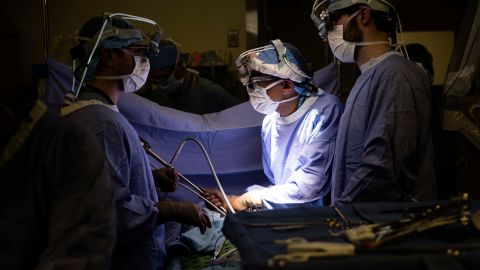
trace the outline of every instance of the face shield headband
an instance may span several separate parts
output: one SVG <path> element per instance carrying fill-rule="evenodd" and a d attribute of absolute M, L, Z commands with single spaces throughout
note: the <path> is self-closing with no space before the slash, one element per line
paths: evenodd
<path fill-rule="evenodd" d="M 287 56 L 287 50 L 279 39 L 272 41 L 272 44 L 246 51 L 239 56 L 235 62 L 240 74 L 240 79 L 243 85 L 249 84 L 252 78 L 251 73 L 255 71 L 265 74 L 284 79 L 289 79 L 300 84 L 306 80 L 311 80 L 311 78 L 293 64 L 288 61 Z M 270 50 L 275 50 L 277 56 L 278 62 L 271 64 L 266 63 L 258 58 L 259 53 Z"/>
<path fill-rule="evenodd" d="M 75 76 L 73 76 L 72 91 L 76 97 L 77 97 L 83 84 L 86 74 L 96 49 L 101 41 L 114 37 L 121 39 L 132 39 L 140 41 L 146 37 L 149 38 L 148 55 L 155 56 L 159 51 L 158 45 L 163 33 L 162 27 L 161 29 L 156 22 L 150 19 L 122 13 L 105 13 L 104 15 L 105 19 L 99 32 L 92 39 L 79 37 L 79 40 L 83 40 L 89 42 L 93 45 L 91 49 L 77 89 L 75 91 Z M 113 18 L 119 18 L 125 20 L 138 21 L 152 25 L 153 25 L 155 31 L 144 33 L 139 29 L 126 29 L 110 28 L 111 24 Z M 75 70 L 75 60 L 73 66 L 73 70 Z"/>

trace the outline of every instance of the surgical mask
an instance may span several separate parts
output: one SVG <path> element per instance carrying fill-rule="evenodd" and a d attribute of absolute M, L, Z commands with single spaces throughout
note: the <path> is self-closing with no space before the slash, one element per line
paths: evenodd
<path fill-rule="evenodd" d="M 153 79 L 151 80 L 152 84 L 152 90 L 156 91 L 157 90 L 164 91 L 168 93 L 173 93 L 177 91 L 181 86 L 183 82 L 183 77 L 181 80 L 177 80 L 174 75 L 173 72 L 171 75 L 166 78 L 158 79 Z"/>
<path fill-rule="evenodd" d="M 382 41 L 360 42 L 351 42 L 345 41 L 343 37 L 344 29 L 343 25 L 348 22 L 357 15 L 358 15 L 358 11 L 348 18 L 346 22 L 342 25 L 335 25 L 332 30 L 328 32 L 328 39 L 329 45 L 335 57 L 344 63 L 355 63 L 354 57 L 355 49 L 356 46 L 364 46 L 382 44 L 389 44 L 389 41 Z"/>
<path fill-rule="evenodd" d="M 348 42 L 343 39 L 343 25 L 335 25 L 332 30 L 328 32 L 328 39 L 329 45 L 335 57 L 344 63 L 354 63 L 355 44 L 351 42 Z"/>
<path fill-rule="evenodd" d="M 130 92 L 134 92 L 141 88 L 145 83 L 149 73 L 150 68 L 149 59 L 145 57 L 139 56 L 134 56 L 135 63 L 135 67 L 131 74 L 127 75 L 115 76 L 96 76 L 95 79 L 105 79 L 109 80 L 118 79 L 122 79 L 124 88 L 124 92 L 128 93 Z"/>
<path fill-rule="evenodd" d="M 268 115 L 276 111 L 280 103 L 284 103 L 298 98 L 298 95 L 292 97 L 285 100 L 278 101 L 274 101 L 268 96 L 267 91 L 282 82 L 282 80 L 274 82 L 269 85 L 265 87 L 261 87 L 255 84 L 254 85 L 254 89 L 248 92 L 250 98 L 250 102 L 252 106 L 257 112 Z"/>

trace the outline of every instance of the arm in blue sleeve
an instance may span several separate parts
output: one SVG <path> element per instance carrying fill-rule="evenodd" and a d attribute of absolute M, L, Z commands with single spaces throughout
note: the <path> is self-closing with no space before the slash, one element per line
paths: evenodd
<path fill-rule="evenodd" d="M 120 130 L 112 124 L 108 123 L 104 123 L 105 126 L 96 135 L 96 136 L 105 152 L 111 175 L 113 182 L 113 188 L 116 199 L 117 219 L 117 228 L 120 241 L 128 237 L 129 239 L 142 236 L 146 232 L 152 230 L 156 220 L 156 215 L 158 211 L 156 207 L 156 202 L 138 195 L 131 193 L 130 189 L 131 181 L 147 181 L 147 179 L 131 179 L 131 159 L 136 158 L 127 156 L 133 152 L 128 149 L 130 146 L 126 140 L 122 130 Z"/>

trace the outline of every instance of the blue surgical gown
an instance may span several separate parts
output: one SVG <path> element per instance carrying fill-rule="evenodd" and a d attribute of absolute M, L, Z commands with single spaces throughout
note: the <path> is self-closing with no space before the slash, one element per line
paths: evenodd
<path fill-rule="evenodd" d="M 340 122 L 336 145 L 333 178 L 332 195 L 333 203 L 338 204 L 356 202 L 400 201 L 413 200 L 426 200 L 435 198 L 435 186 L 433 170 L 433 156 L 430 123 L 429 86 L 424 72 L 414 63 L 395 53 L 387 53 L 382 60 L 362 71 L 347 99 L 345 109 Z"/>
<path fill-rule="evenodd" d="M 158 200 L 153 178 L 150 167 L 149 160 L 139 141 L 138 134 L 130 124 L 120 113 L 102 105 L 89 105 L 71 113 L 68 117 L 83 126 L 91 130 L 98 140 L 105 153 L 113 181 L 113 187 L 116 197 L 118 237 L 112 260 L 112 269 L 162 269 L 166 256 L 164 242 L 164 226 L 156 224 L 156 216 L 158 211 L 156 207 Z M 90 92 L 80 94 L 80 99 L 94 99 L 108 103 L 102 95 Z"/>
<path fill-rule="evenodd" d="M 322 205 L 322 199 L 330 190 L 331 171 L 338 124 L 342 111 L 342 106 L 339 100 L 330 94 L 323 93 L 316 97 L 307 98 L 300 108 L 290 116 L 282 117 L 276 112 L 265 117 L 262 126 L 263 164 L 265 174 L 273 185 L 262 190 L 262 203 L 268 208 L 280 208 L 304 204 Z"/>

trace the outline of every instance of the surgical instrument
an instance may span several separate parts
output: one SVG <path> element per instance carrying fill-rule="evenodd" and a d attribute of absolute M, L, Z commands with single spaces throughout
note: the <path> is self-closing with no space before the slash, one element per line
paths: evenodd
<path fill-rule="evenodd" d="M 218 187 L 230 211 L 230 212 L 235 213 L 235 211 L 232 206 L 228 198 L 225 193 L 216 173 L 209 156 L 206 150 L 202 144 L 201 143 L 201 142 L 194 138 L 186 138 L 179 146 L 176 151 L 172 159 L 170 164 L 174 164 L 173 163 L 176 159 L 180 153 L 184 146 L 188 141 L 191 141 L 197 144 L 202 150 L 206 158 L 213 175 L 216 181 Z"/>
<path fill-rule="evenodd" d="M 318 258 L 325 257 L 348 256 L 353 256 L 355 251 L 355 245 L 348 243 L 315 242 L 310 242 L 303 238 L 299 237 L 295 237 L 283 240 L 275 240 L 276 244 L 287 244 L 287 254 L 281 254 L 273 256 L 272 258 L 268 260 L 268 266 L 273 267 L 277 266 L 284 267 L 288 263 L 298 263 L 307 262 L 311 258 L 317 257 Z"/>
<path fill-rule="evenodd" d="M 226 211 L 225 209 L 221 209 L 212 203 L 201 195 L 203 193 L 203 189 L 196 185 L 180 173 L 178 173 L 179 177 L 187 183 L 197 190 L 197 191 L 194 190 L 182 183 L 178 183 L 180 185 L 196 195 L 206 203 L 212 207 L 217 211 L 223 215 L 226 215 Z M 152 147 L 143 138 L 139 137 L 141 144 L 146 152 L 150 155 L 156 160 L 161 163 L 164 167 L 169 168 L 173 168 L 173 166 L 167 162 L 157 154 L 153 151 Z"/>
<path fill-rule="evenodd" d="M 452 199 L 448 205 L 437 205 L 425 211 L 407 216 L 398 220 L 383 223 L 364 225 L 348 229 L 336 234 L 331 233 L 332 236 L 336 236 L 345 235 L 350 242 L 370 248 L 374 248 L 386 242 L 412 233 L 425 231 L 434 228 L 456 223 L 465 226 L 475 222 L 475 214 L 473 217 L 469 210 L 470 199 L 468 194 L 463 194 L 461 197 Z"/>
<path fill-rule="evenodd" d="M 459 256 L 464 251 L 480 249 L 480 245 L 474 243 L 462 246 L 461 248 L 457 247 L 451 247 L 437 246 L 413 248 L 398 247 L 394 247 L 371 249 L 349 243 L 325 242 L 308 241 L 304 238 L 300 237 L 293 237 L 282 240 L 275 240 L 275 244 L 283 244 L 287 245 L 287 253 L 275 255 L 267 261 L 268 266 L 272 268 L 280 267 L 284 267 L 289 263 L 306 263 L 311 258 L 321 258 L 345 256 L 352 256 L 356 254 L 368 253 L 372 254 L 379 253 L 393 254 L 416 253 L 421 253 L 444 252 L 448 255 L 453 256 Z"/>

